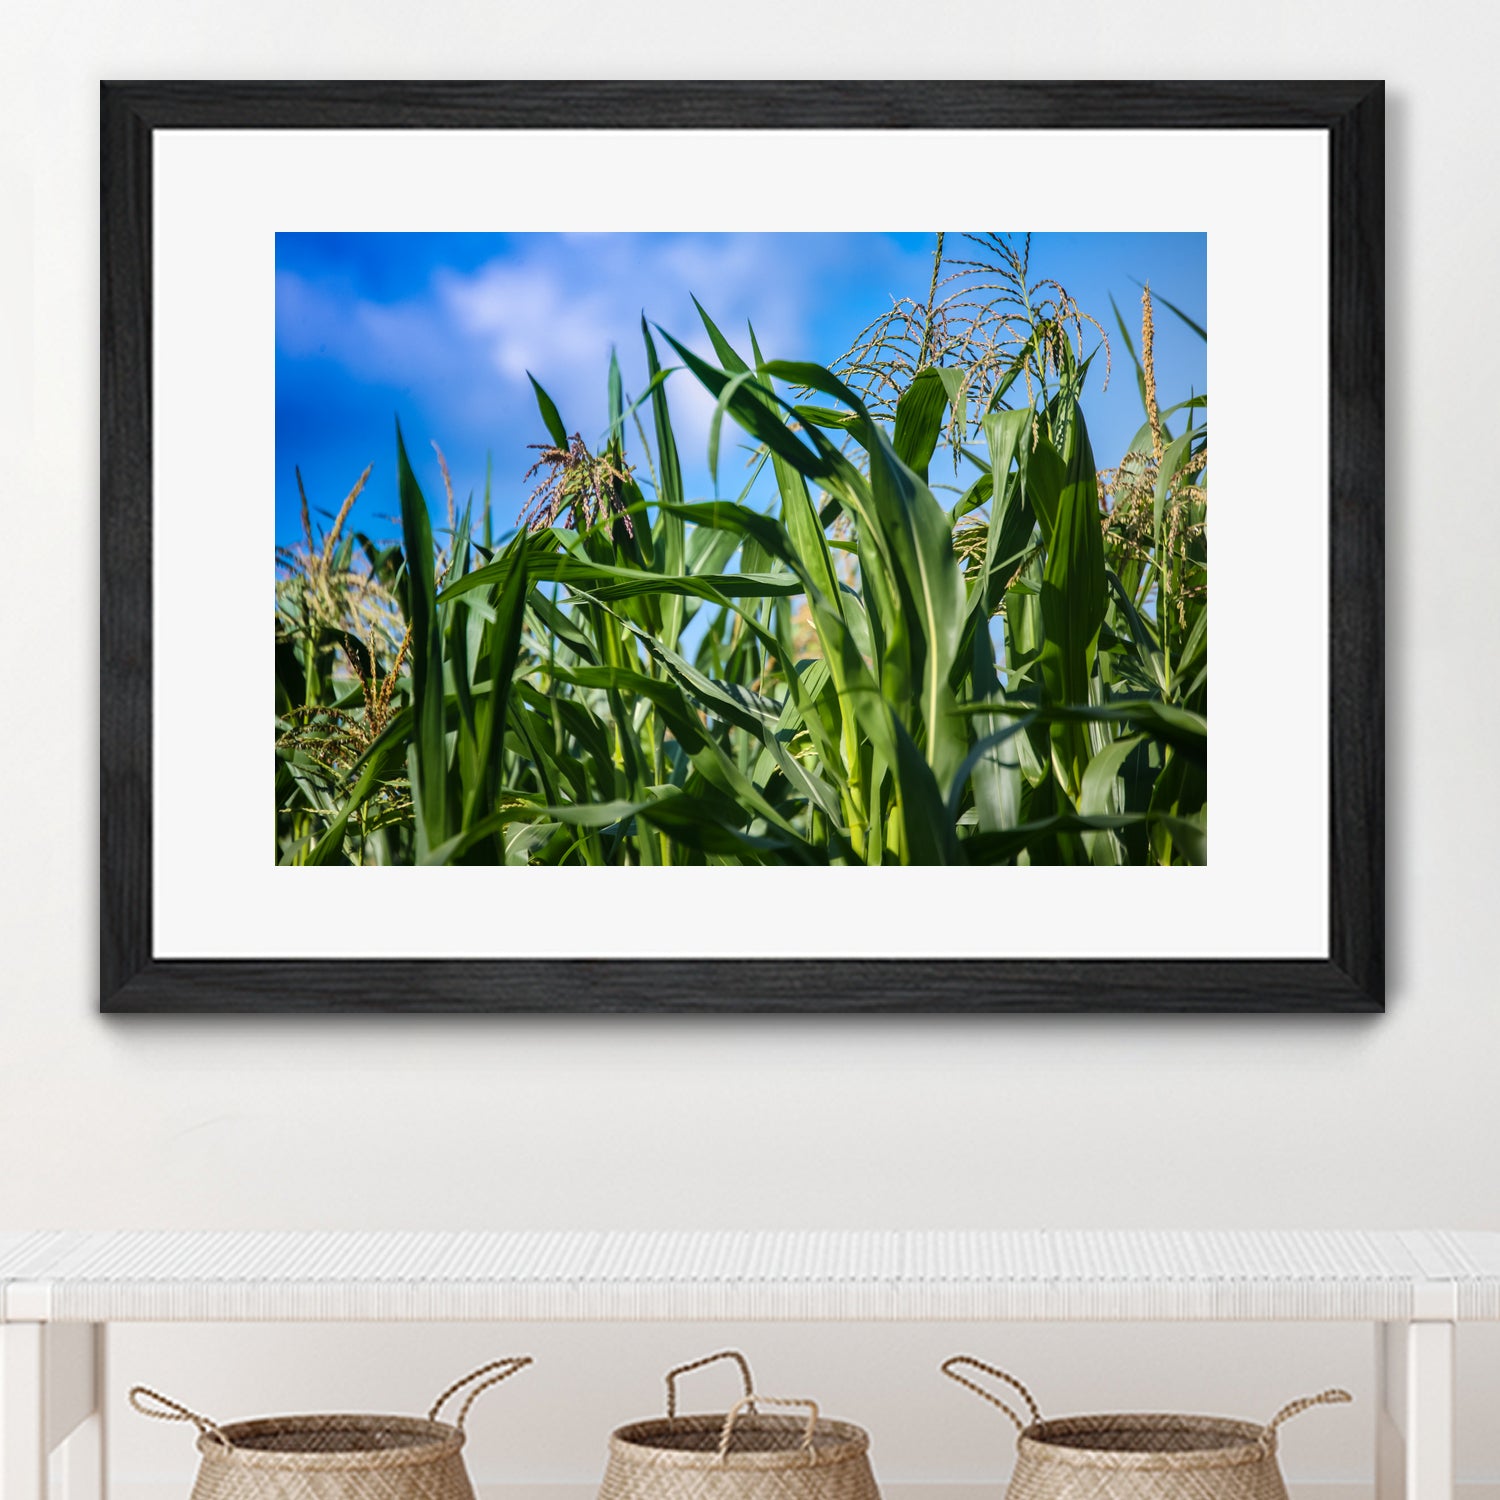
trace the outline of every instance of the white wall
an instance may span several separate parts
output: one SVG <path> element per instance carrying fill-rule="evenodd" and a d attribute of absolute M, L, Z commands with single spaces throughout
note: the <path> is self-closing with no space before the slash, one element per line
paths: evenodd
<path fill-rule="evenodd" d="M 512 8 L 466 0 L 430 4 L 56 0 L 7 11 L 0 104 L 0 425 L 2 429 L 5 836 L 0 888 L 0 1225 L 22 1226 L 1446 1226 L 1500 1229 L 1495 886 L 1499 514 L 1493 487 L 1497 118 L 1487 103 L 1500 29 L 1493 7 L 1432 0 L 1416 13 L 1400 0 L 1268 0 L 1234 9 L 1176 2 L 833 6 L 775 0 L 735 13 L 682 0 L 649 8 L 575 0 Z M 97 84 L 100 77 L 481 76 L 1386 76 L 1390 81 L 1390 1013 L 1361 1019 L 103 1020 L 95 1013 Z M 914 1329 L 743 1330 L 769 1385 L 795 1386 L 873 1428 L 885 1478 L 984 1480 L 1001 1464 L 994 1426 L 931 1372 L 939 1356 L 966 1345 L 1017 1366 L 1055 1409 L 1154 1402 L 1268 1414 L 1284 1397 L 1339 1380 L 1369 1398 L 1368 1334 L 1358 1329 Z M 115 1386 L 143 1377 L 227 1416 L 296 1403 L 412 1407 L 471 1362 L 524 1344 L 544 1362 L 479 1410 L 475 1467 L 485 1479 L 590 1480 L 609 1424 L 653 1409 L 663 1365 L 719 1343 L 718 1330 L 447 1329 L 442 1331 L 126 1330 L 116 1343 Z M 1464 1334 L 1461 1476 L 1500 1479 L 1500 1331 Z M 1310 1414 L 1287 1436 L 1288 1469 L 1302 1479 L 1367 1479 L 1369 1399 L 1356 1412 Z M 117 1477 L 142 1483 L 191 1471 L 186 1438 L 124 1415 L 115 1425 Z M 1289 400 L 1294 414 L 1297 309 L 1285 309 Z M 1274 463 L 1264 505 L 1275 529 Z"/>

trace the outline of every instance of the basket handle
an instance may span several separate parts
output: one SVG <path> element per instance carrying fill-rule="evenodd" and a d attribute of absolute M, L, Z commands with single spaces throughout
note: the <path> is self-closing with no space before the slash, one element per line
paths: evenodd
<path fill-rule="evenodd" d="M 165 1421 L 189 1421 L 196 1425 L 203 1435 L 212 1437 L 226 1449 L 234 1446 L 219 1426 L 210 1419 L 146 1387 L 138 1385 L 131 1388 L 128 1394 L 129 1404 L 141 1415 Z M 157 1403 L 156 1407 L 145 1404 L 147 1400 Z"/>
<path fill-rule="evenodd" d="M 667 1390 L 666 1413 L 669 1420 L 675 1419 L 677 1413 L 676 1378 L 721 1360 L 732 1360 L 739 1366 L 746 1400 L 753 1398 L 753 1379 L 745 1356 L 737 1350 L 726 1349 L 670 1370 L 665 1377 Z"/>
<path fill-rule="evenodd" d="M 773 1405 L 807 1408 L 809 1415 L 801 1446 L 811 1461 L 813 1457 L 813 1446 L 816 1428 L 819 1417 L 819 1408 L 815 1402 L 805 1399 L 747 1395 L 736 1403 L 727 1414 L 721 1434 L 717 1455 L 718 1461 L 722 1463 L 727 1459 L 736 1423 L 742 1410 L 747 1408 L 754 1412 L 757 1401 Z"/>
<path fill-rule="evenodd" d="M 1006 1372 L 970 1356 L 953 1356 L 941 1365 L 941 1372 L 998 1408 L 1009 1417 L 1019 1432 L 1024 1431 L 1027 1425 L 1009 1405 L 973 1381 L 956 1372 L 956 1366 L 970 1366 L 1003 1381 L 1017 1391 L 1025 1402 L 1033 1423 L 1042 1421 L 1041 1413 L 1029 1390 L 1017 1379 Z"/>
<path fill-rule="evenodd" d="M 1278 1428 L 1285 1422 L 1316 1406 L 1328 1404 L 1346 1404 L 1353 1401 L 1352 1395 L 1346 1391 L 1335 1387 L 1312 1396 L 1301 1398 L 1286 1405 L 1273 1417 L 1263 1430 L 1260 1440 L 1261 1446 L 1268 1449 L 1274 1446 Z"/>
<path fill-rule="evenodd" d="M 480 1377 L 495 1371 L 499 1372 L 482 1381 L 469 1392 L 459 1411 L 455 1425 L 460 1432 L 464 1431 L 465 1421 L 471 1407 L 482 1392 L 510 1377 L 533 1362 L 532 1356 L 514 1356 L 496 1360 L 473 1371 L 443 1391 L 434 1402 L 428 1413 L 428 1421 L 438 1421 L 438 1414 L 448 1399 Z"/>

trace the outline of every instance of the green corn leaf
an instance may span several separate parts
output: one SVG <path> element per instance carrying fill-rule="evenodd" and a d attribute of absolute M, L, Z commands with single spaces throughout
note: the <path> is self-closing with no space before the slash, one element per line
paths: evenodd
<path fill-rule="evenodd" d="M 752 378 L 750 371 L 741 371 L 733 376 L 720 391 L 711 418 L 708 436 L 708 462 L 716 496 L 718 483 L 718 461 L 722 421 L 727 410 L 740 389 Z"/>
<path fill-rule="evenodd" d="M 566 451 L 569 447 L 569 438 L 555 403 L 535 378 L 528 370 L 528 375 L 544 424 L 556 447 Z"/>
<path fill-rule="evenodd" d="M 722 604 L 730 597 L 787 597 L 802 592 L 802 583 L 792 574 L 705 573 L 669 576 L 640 569 L 597 562 L 573 554 L 545 553 L 530 561 L 530 574 L 537 579 L 586 589 L 603 599 L 627 599 L 658 594 L 679 594 Z M 504 557 L 470 573 L 442 594 L 444 603 L 474 591 L 503 584 L 510 571 L 511 563 Z"/>
<path fill-rule="evenodd" d="M 973 864 L 1001 864 L 1014 862 L 1020 854 L 1035 852 L 1055 840 L 1059 834 L 1084 834 L 1094 831 L 1116 831 L 1155 821 L 1150 814 L 1140 812 L 1085 816 L 1069 812 L 1051 814 L 1030 820 L 1004 832 L 976 834 L 963 841 L 961 848 L 966 861 Z"/>
<path fill-rule="evenodd" d="M 731 805 L 726 799 L 680 794 L 651 800 L 640 809 L 640 816 L 670 834 L 679 844 L 713 855 L 731 857 L 737 862 L 780 864 L 805 862 L 808 853 L 799 842 L 773 836 L 752 836 L 734 824 Z"/>
<path fill-rule="evenodd" d="M 1188 458 L 1194 442 L 1203 436 L 1203 428 L 1185 433 L 1165 448 L 1159 469 L 1154 498 L 1155 549 L 1159 556 L 1161 549 L 1161 535 L 1166 502 L 1172 483 L 1183 464 Z"/>
<path fill-rule="evenodd" d="M 1123 737 L 1112 742 L 1092 758 L 1083 776 L 1078 809 L 1084 816 L 1114 814 L 1125 810 L 1116 804 L 1116 786 L 1125 762 L 1138 746 L 1146 742 L 1146 736 L 1138 734 Z M 1083 843 L 1094 865 L 1116 865 L 1124 862 L 1122 849 L 1112 830 L 1098 830 L 1083 833 Z"/>
<path fill-rule="evenodd" d="M 1037 520 L 1027 497 L 1028 456 L 1026 440 L 1031 427 L 1031 412 L 1027 411 L 987 414 L 982 422 L 990 452 L 992 495 L 985 559 L 969 592 L 969 615 L 988 619 L 998 606 L 1002 590 L 1030 544 Z M 1014 482 L 1008 481 L 1011 464 L 1020 461 Z"/>
<path fill-rule="evenodd" d="M 1063 483 L 1059 495 L 1056 523 L 1043 568 L 1041 607 L 1045 637 L 1039 662 L 1049 704 L 1075 706 L 1088 704 L 1097 640 L 1107 610 L 1107 588 L 1095 464 L 1081 410 L 1072 401 L 1067 415 Z M 1060 782 L 1070 797 L 1076 798 L 1092 750 L 1086 726 L 1062 722 L 1052 725 L 1053 760 Z"/>
<path fill-rule="evenodd" d="M 1201 817 L 1187 818 L 1162 813 L 1153 820 L 1154 829 L 1159 837 L 1170 837 L 1173 846 L 1187 864 L 1199 866 L 1207 864 L 1207 845 L 1206 828 Z"/>
<path fill-rule="evenodd" d="M 1164 435 L 1170 441 L 1171 435 L 1167 428 L 1168 419 L 1180 412 L 1188 411 L 1190 427 L 1193 413 L 1207 409 L 1207 397 L 1198 396 L 1175 404 L 1158 412 L 1158 418 Z M 1126 454 L 1137 453 L 1149 458 L 1153 452 L 1153 435 L 1149 422 L 1140 427 L 1126 449 Z M 1202 434 L 1203 428 L 1198 428 L 1198 435 Z"/>
<path fill-rule="evenodd" d="M 612 435 L 619 434 L 623 428 L 624 416 L 623 385 L 616 351 L 611 347 L 607 385 L 607 391 L 609 422 L 609 430 Z"/>
<path fill-rule="evenodd" d="M 783 524 L 772 517 L 735 502 L 716 500 L 669 506 L 671 513 L 701 528 L 728 531 L 743 539 L 753 540 L 771 557 L 794 568 L 799 567 L 801 561 Z"/>
<path fill-rule="evenodd" d="M 411 729 L 411 712 L 403 709 L 393 716 L 380 736 L 355 765 L 359 775 L 346 802 L 318 840 L 307 860 L 308 865 L 324 865 L 332 862 L 342 849 L 345 834 L 350 820 L 368 801 L 383 781 L 389 778 L 395 766 L 403 759 Z"/>
<path fill-rule="evenodd" d="M 656 550 L 656 563 L 662 573 L 670 575 L 683 572 L 685 534 L 681 518 L 671 514 L 670 507 L 683 503 L 684 493 L 679 453 L 672 425 L 665 387 L 654 341 L 643 315 L 640 324 L 646 352 L 659 470 L 659 545 Z M 679 595 L 669 595 L 662 602 L 662 632 L 665 643 L 675 647 L 680 636 L 684 617 L 684 598 Z"/>
<path fill-rule="evenodd" d="M 950 404 L 958 405 L 962 398 L 964 375 L 962 370 L 928 366 L 913 378 L 897 401 L 892 441 L 896 455 L 924 481 L 942 429 L 944 416 Z"/>
<path fill-rule="evenodd" d="M 411 634 L 410 664 L 413 682 L 415 737 L 411 748 L 414 768 L 413 795 L 419 830 L 432 845 L 448 838 L 448 768 L 446 747 L 443 642 L 438 618 L 433 544 L 427 504 L 411 468 L 398 420 L 396 428 L 398 485 L 404 546 L 407 563 L 407 616 Z"/>
<path fill-rule="evenodd" d="M 730 414 L 758 441 L 763 443 L 807 477 L 818 480 L 834 472 L 839 466 L 832 454 L 810 449 L 796 438 L 767 402 L 776 403 L 775 395 L 751 381 L 744 381 L 735 391 L 729 405 Z M 658 329 L 687 367 L 716 399 L 739 371 L 729 374 L 716 369 L 663 331 Z"/>
<path fill-rule="evenodd" d="M 896 752 L 894 767 L 899 787 L 904 843 L 904 862 L 915 865 L 950 865 L 959 861 L 957 838 L 932 768 L 899 719 L 891 716 Z"/>
<path fill-rule="evenodd" d="M 859 419 L 852 413 L 839 411 L 832 408 L 797 403 L 792 406 L 792 412 L 796 419 L 805 424 L 837 430 L 846 430 Z"/>
<path fill-rule="evenodd" d="M 533 591 L 527 602 L 527 608 L 536 618 L 540 633 L 549 646 L 554 641 L 561 644 L 582 660 L 589 663 L 596 663 L 598 659 L 595 644 L 570 615 L 540 591 Z M 506 573 L 502 587 L 508 584 L 510 575 Z"/>
<path fill-rule="evenodd" d="M 1117 609 L 1124 618 L 1142 670 L 1162 693 L 1170 693 L 1171 679 L 1166 667 L 1165 659 L 1152 629 L 1138 610 L 1118 577 L 1111 571 L 1106 571 L 1108 587 L 1115 600 Z"/>
<path fill-rule="evenodd" d="M 981 716 L 990 714 L 1035 715 L 1037 722 L 1044 724 L 1118 724 L 1141 730 L 1199 766 L 1206 765 L 1207 723 L 1203 716 L 1178 706 L 1149 699 L 1114 701 L 1103 705 L 1029 705 L 1013 701 L 961 705 L 957 711 L 961 715 Z"/>
<path fill-rule="evenodd" d="M 764 368 L 772 375 L 836 397 L 863 419 L 855 433 L 870 456 L 869 512 L 877 534 L 871 539 L 891 566 L 896 595 L 881 612 L 885 636 L 882 685 L 893 703 L 902 703 L 914 685 L 930 764 L 938 779 L 945 782 L 963 754 L 963 742 L 954 731 L 950 710 L 953 702 L 949 679 L 963 635 L 966 598 L 962 574 L 954 552 L 948 517 L 922 479 L 900 460 L 883 430 L 869 418 L 861 402 L 843 382 L 821 366 L 797 362 L 771 362 Z M 858 486 L 849 485 L 849 498 L 858 504 Z"/>
<path fill-rule="evenodd" d="M 501 759 L 508 701 L 519 653 L 528 590 L 527 559 L 529 539 L 524 532 L 514 539 L 507 551 L 515 554 L 496 603 L 494 623 L 486 628 L 484 647 L 489 666 L 489 691 L 476 704 L 476 753 L 480 773 L 465 800 L 463 824 L 466 828 L 478 820 L 484 807 L 494 805 L 501 782 Z"/>
<path fill-rule="evenodd" d="M 1207 341 L 1206 328 L 1198 323 L 1173 303 L 1159 293 L 1153 291 L 1151 295 L 1153 302 L 1159 303 L 1170 311 L 1176 316 L 1203 341 Z"/>
<path fill-rule="evenodd" d="M 1036 713 L 1029 713 L 1002 727 L 988 728 L 970 750 L 953 778 L 948 797 L 949 822 L 956 823 L 963 789 L 972 776 L 976 786 L 976 805 L 979 811 L 979 826 L 984 831 L 997 831 L 1015 824 L 1019 790 L 1006 784 L 1006 778 L 992 773 L 1017 770 L 1015 762 L 1002 759 L 999 752 L 1038 719 Z M 980 721 L 982 726 L 994 721 L 988 717 Z M 981 795 L 979 791 L 982 785 L 987 790 Z"/>
<path fill-rule="evenodd" d="M 694 295 L 692 300 L 716 353 L 724 369 L 732 374 L 748 372 L 749 366 L 731 345 L 702 306 Z"/>

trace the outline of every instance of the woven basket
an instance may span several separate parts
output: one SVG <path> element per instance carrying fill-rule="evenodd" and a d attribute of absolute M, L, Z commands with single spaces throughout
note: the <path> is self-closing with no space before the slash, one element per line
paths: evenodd
<path fill-rule="evenodd" d="M 746 1359 L 736 1351 L 723 1351 L 667 1373 L 667 1416 L 622 1426 L 611 1435 L 608 1462 L 598 1500 L 880 1500 L 868 1458 L 868 1433 L 853 1424 L 822 1418 L 813 1401 L 756 1396 Z M 745 1395 L 726 1413 L 679 1416 L 677 1412 L 676 1379 L 681 1375 L 726 1358 L 739 1364 Z M 802 1407 L 805 1417 L 760 1412 L 759 1405 Z"/>
<path fill-rule="evenodd" d="M 143 1415 L 196 1424 L 201 1461 L 191 1500 L 475 1500 L 461 1453 L 465 1440 L 465 1420 L 478 1395 L 531 1363 L 529 1356 L 497 1360 L 457 1382 L 436 1399 L 427 1417 L 356 1414 L 313 1414 L 269 1417 L 220 1425 L 142 1386 L 130 1391 L 130 1403 Z M 438 1420 L 438 1414 L 449 1398 L 472 1384 L 453 1424 Z"/>
<path fill-rule="evenodd" d="M 1018 1428 L 1018 1456 L 1006 1500 L 1180 1500 L 1288 1500 L 1276 1456 L 1278 1428 L 1288 1419 L 1316 1405 L 1351 1401 L 1347 1392 L 1332 1390 L 1288 1404 L 1267 1424 L 1208 1416 L 1168 1414 L 1099 1414 L 1044 1420 L 1031 1394 L 1013 1377 L 966 1355 L 946 1360 L 941 1371 L 1002 1410 Z M 1028 1425 L 1008 1404 L 956 1371 L 958 1366 L 971 1366 L 1006 1383 L 1020 1394 L 1032 1418 Z"/>

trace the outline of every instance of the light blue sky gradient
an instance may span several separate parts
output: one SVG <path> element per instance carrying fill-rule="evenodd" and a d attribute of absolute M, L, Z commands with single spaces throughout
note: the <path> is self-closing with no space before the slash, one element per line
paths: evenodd
<path fill-rule="evenodd" d="M 300 466 L 313 509 L 332 514 L 367 463 L 374 472 L 355 509 L 354 524 L 379 539 L 397 535 L 393 420 L 399 415 L 413 465 L 436 516 L 445 508 L 433 440 L 448 458 L 459 505 L 483 493 L 487 455 L 492 456 L 496 534 L 512 525 L 532 487 L 524 478 L 546 436 L 525 374 L 529 370 L 554 397 L 566 425 L 594 447 L 607 422 L 606 376 L 611 347 L 617 348 L 628 395 L 646 385 L 640 314 L 707 356 L 712 354 L 690 299 L 694 294 L 734 343 L 747 349 L 746 320 L 752 321 L 766 357 L 831 363 L 899 295 L 925 298 L 931 272 L 931 234 L 282 234 L 277 235 L 276 540 L 289 545 L 302 535 L 294 467 Z M 1138 341 L 1140 280 L 1206 327 L 1206 235 L 1034 234 L 1030 275 L 1055 278 L 1107 328 L 1114 348 L 1114 375 L 1104 391 L 1102 356 L 1092 369 L 1084 409 L 1100 466 L 1115 463 L 1143 419 L 1134 371 L 1118 340 L 1108 297 L 1113 293 Z M 713 402 L 685 370 L 668 387 L 690 497 L 711 495 L 705 443 Z M 1156 358 L 1163 405 L 1206 388 L 1206 346 L 1171 314 L 1158 309 Z M 726 423 L 719 492 L 732 495 L 744 484 L 743 453 L 727 445 L 741 434 Z M 951 468 L 939 457 L 931 478 L 952 483 Z M 659 339 L 664 364 L 677 363 Z M 948 255 L 962 254 L 950 232 Z"/>

